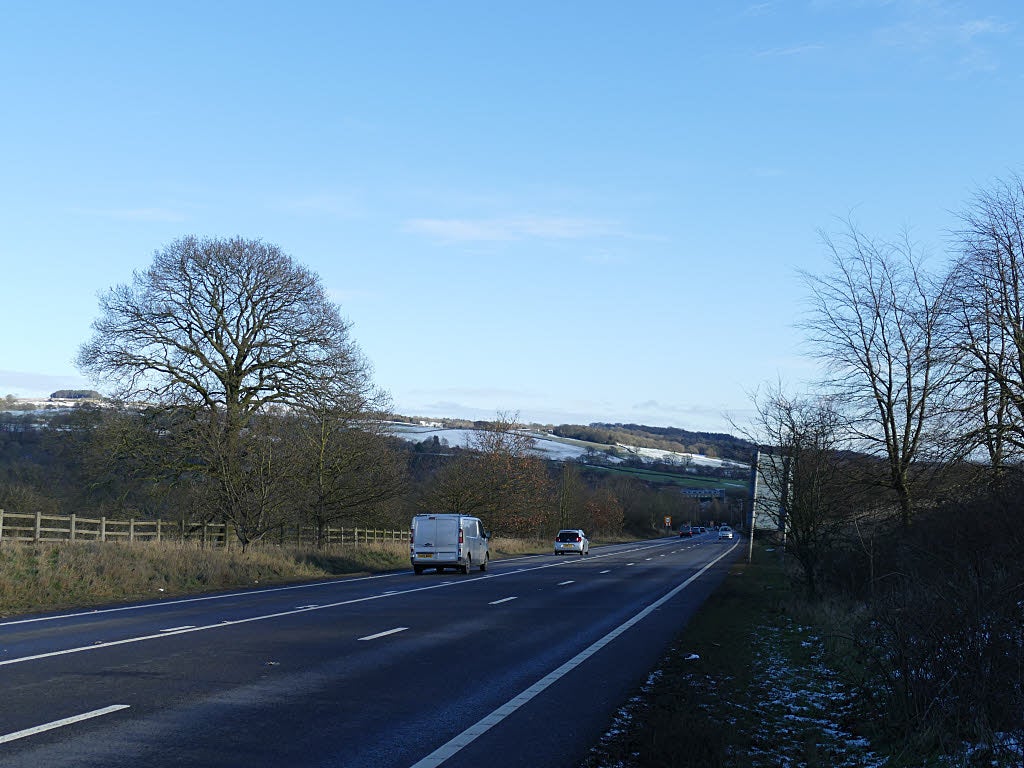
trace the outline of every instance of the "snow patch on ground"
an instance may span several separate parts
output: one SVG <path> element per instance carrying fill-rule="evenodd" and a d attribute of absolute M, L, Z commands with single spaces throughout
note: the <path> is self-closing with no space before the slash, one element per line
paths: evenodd
<path fill-rule="evenodd" d="M 812 764 L 841 768 L 883 768 L 889 760 L 874 753 L 868 740 L 847 730 L 843 725 L 851 711 L 854 697 L 823 662 L 822 643 L 805 628 L 789 625 L 782 627 L 762 627 L 758 629 L 757 651 L 751 662 L 755 675 L 742 702 L 718 694 L 721 683 L 727 683 L 700 671 L 691 672 L 682 678 L 692 687 L 705 692 L 707 703 L 703 705 L 720 722 L 731 728 L 753 721 L 758 723 L 757 730 L 748 736 L 753 748 L 741 757 L 740 764 L 754 768 L 806 768 L 809 748 L 818 759 Z M 639 694 L 621 708 L 609 729 L 591 752 L 594 757 L 609 753 L 608 747 L 642 719 L 653 687 L 663 674 L 659 669 L 650 676 Z M 811 649 L 811 663 L 804 667 L 793 667 L 778 649 L 782 632 L 795 632 L 808 634 L 804 641 Z M 628 760 L 599 764 L 604 768 L 643 768 L 642 756 L 633 754 Z"/>
<path fill-rule="evenodd" d="M 809 636 L 801 643 L 812 651 L 812 662 L 805 667 L 793 667 L 777 649 L 784 628 L 762 626 L 758 635 L 755 683 L 758 691 L 753 707 L 762 725 L 754 735 L 750 757 L 753 768 L 795 768 L 804 764 L 801 759 L 811 742 L 822 762 L 835 768 L 882 768 L 888 760 L 873 753 L 867 740 L 846 730 L 842 724 L 851 712 L 853 696 L 822 661 L 822 645 L 818 638 Z M 801 627 L 789 627 L 786 631 L 807 631 Z"/>
<path fill-rule="evenodd" d="M 677 464 L 684 466 L 688 466 L 744 468 L 750 465 L 740 462 L 704 456 L 699 454 L 675 452 L 666 450 L 625 445 L 620 443 L 617 446 L 621 451 L 648 461 L 656 461 Z"/>

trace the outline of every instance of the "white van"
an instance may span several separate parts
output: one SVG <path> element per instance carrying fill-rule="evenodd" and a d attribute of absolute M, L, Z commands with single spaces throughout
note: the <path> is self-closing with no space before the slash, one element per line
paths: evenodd
<path fill-rule="evenodd" d="M 435 568 L 439 574 L 447 567 L 457 568 L 464 574 L 468 573 L 471 567 L 478 566 L 481 571 L 486 571 L 489 563 L 489 533 L 484 530 L 482 523 L 478 518 L 455 514 L 419 514 L 412 518 L 410 537 L 410 558 L 415 574 L 421 574 L 425 568 Z"/>

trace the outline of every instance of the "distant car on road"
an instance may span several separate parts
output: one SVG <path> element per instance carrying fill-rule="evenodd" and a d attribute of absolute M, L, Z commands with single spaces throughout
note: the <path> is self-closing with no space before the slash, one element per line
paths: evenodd
<path fill-rule="evenodd" d="M 693 533 L 690 527 L 684 527 L 679 530 L 679 537 L 692 537 Z"/>
<path fill-rule="evenodd" d="M 723 525 L 719 528 L 718 539 L 734 539 L 734 534 L 731 528 Z"/>
<path fill-rule="evenodd" d="M 554 554 L 559 555 L 567 553 L 577 553 L 581 556 L 589 554 L 589 542 L 583 530 L 579 529 L 564 529 L 559 531 L 555 539 L 554 546 Z"/>

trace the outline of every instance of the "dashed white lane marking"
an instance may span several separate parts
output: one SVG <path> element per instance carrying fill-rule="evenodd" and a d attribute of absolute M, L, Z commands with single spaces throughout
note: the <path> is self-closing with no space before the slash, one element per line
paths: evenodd
<path fill-rule="evenodd" d="M 318 608 L 320 604 L 310 604 L 306 605 L 296 606 L 296 610 L 301 610 L 314 608 Z"/>
<path fill-rule="evenodd" d="M 163 629 L 162 628 L 161 632 L 176 632 L 181 630 L 190 629 L 194 628 L 194 625 L 187 625 L 183 626 Z"/>
<path fill-rule="evenodd" d="M 361 641 L 366 641 L 373 640 L 408 630 L 408 627 L 397 627 L 392 629 L 357 639 Z"/>
<path fill-rule="evenodd" d="M 488 603 L 491 605 L 495 605 L 517 599 L 516 595 L 515 596 L 508 597 L 494 601 Z"/>
<path fill-rule="evenodd" d="M 563 586 L 568 585 L 574 583 L 574 580 L 569 580 L 558 583 L 558 586 Z"/>
<path fill-rule="evenodd" d="M 491 728 L 498 724 L 581 664 L 593 655 L 687 587 L 730 552 L 735 545 L 714 559 L 673 589 L 568 661 L 467 729 L 416 763 L 410 768 L 436 768 Z"/>
<path fill-rule="evenodd" d="M 186 604 L 256 596 L 279 592 L 324 587 L 337 586 L 339 582 L 335 579 L 330 580 L 218 594 L 145 603 L 114 608 L 88 610 L 70 613 L 0 621 L 0 627 L 42 622 L 50 622 L 87 617 L 91 618 L 108 613 L 127 612 L 168 607 Z M 396 571 L 382 574 L 345 579 L 345 584 L 374 580 L 393 578 L 407 575 L 408 571 Z M 657 541 L 652 544 L 645 544 L 627 549 L 611 548 L 609 552 L 594 556 L 599 557 L 608 557 L 654 546 L 663 546 L 665 541 Z M 489 574 L 486 578 L 498 577 L 540 568 L 557 567 L 564 563 L 546 563 L 532 568 L 522 568 L 501 574 Z M 513 558 L 503 558 L 501 562 L 506 563 L 527 559 L 536 556 L 525 556 Z M 391 590 L 377 597 L 393 594 L 403 594 L 423 588 L 411 590 Z M 441 581 L 426 589 L 457 582 Z M 328 607 L 334 607 L 337 603 L 331 603 Z"/>
<path fill-rule="evenodd" d="M 483 579 L 499 578 L 521 572 L 560 566 L 564 563 L 544 563 L 536 566 L 484 576 L 468 581 L 457 581 L 443 580 L 427 586 L 422 586 L 387 594 L 375 594 L 309 607 L 292 609 L 233 620 L 225 620 L 205 625 L 198 625 L 180 629 L 159 631 L 155 633 L 106 642 L 98 641 L 90 645 L 63 649 L 21 657 L 0 660 L 0 667 L 64 655 L 147 641 L 183 633 L 198 632 L 290 616 L 303 612 L 324 610 L 376 600 L 398 594 L 402 595 L 476 582 Z M 219 599 L 230 596 L 239 597 L 248 593 L 234 593 L 120 608 L 95 610 L 74 614 L 68 614 L 0 622 L 0 627 L 43 621 L 72 618 L 135 609 Z M 259 590 L 260 594 L 306 587 L 338 584 L 334 581 Z M 361 581 L 368 579 L 385 578 L 396 574 L 353 579 Z M 608 557 L 623 552 L 613 551 L 596 557 Z"/>
<path fill-rule="evenodd" d="M 650 561 L 654 558 L 645 558 L 645 561 Z"/>
<path fill-rule="evenodd" d="M 47 723 L 4 735 L 0 735 L 0 744 L 9 742 L 61 727 L 129 708 L 130 705 L 122 704 L 117 704 Z"/>
<path fill-rule="evenodd" d="M 599 575 L 604 574 L 610 573 L 612 571 L 608 570 L 604 570 L 599 572 Z"/>

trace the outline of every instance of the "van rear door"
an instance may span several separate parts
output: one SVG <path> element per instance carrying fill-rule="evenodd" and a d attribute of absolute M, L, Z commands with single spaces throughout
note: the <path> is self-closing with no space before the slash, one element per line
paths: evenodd
<path fill-rule="evenodd" d="M 458 536 L 458 518 L 451 516 L 441 516 L 427 515 L 415 517 L 416 527 L 414 538 L 414 548 L 416 558 L 426 555 L 431 559 L 443 561 L 453 561 L 457 558 Z"/>

